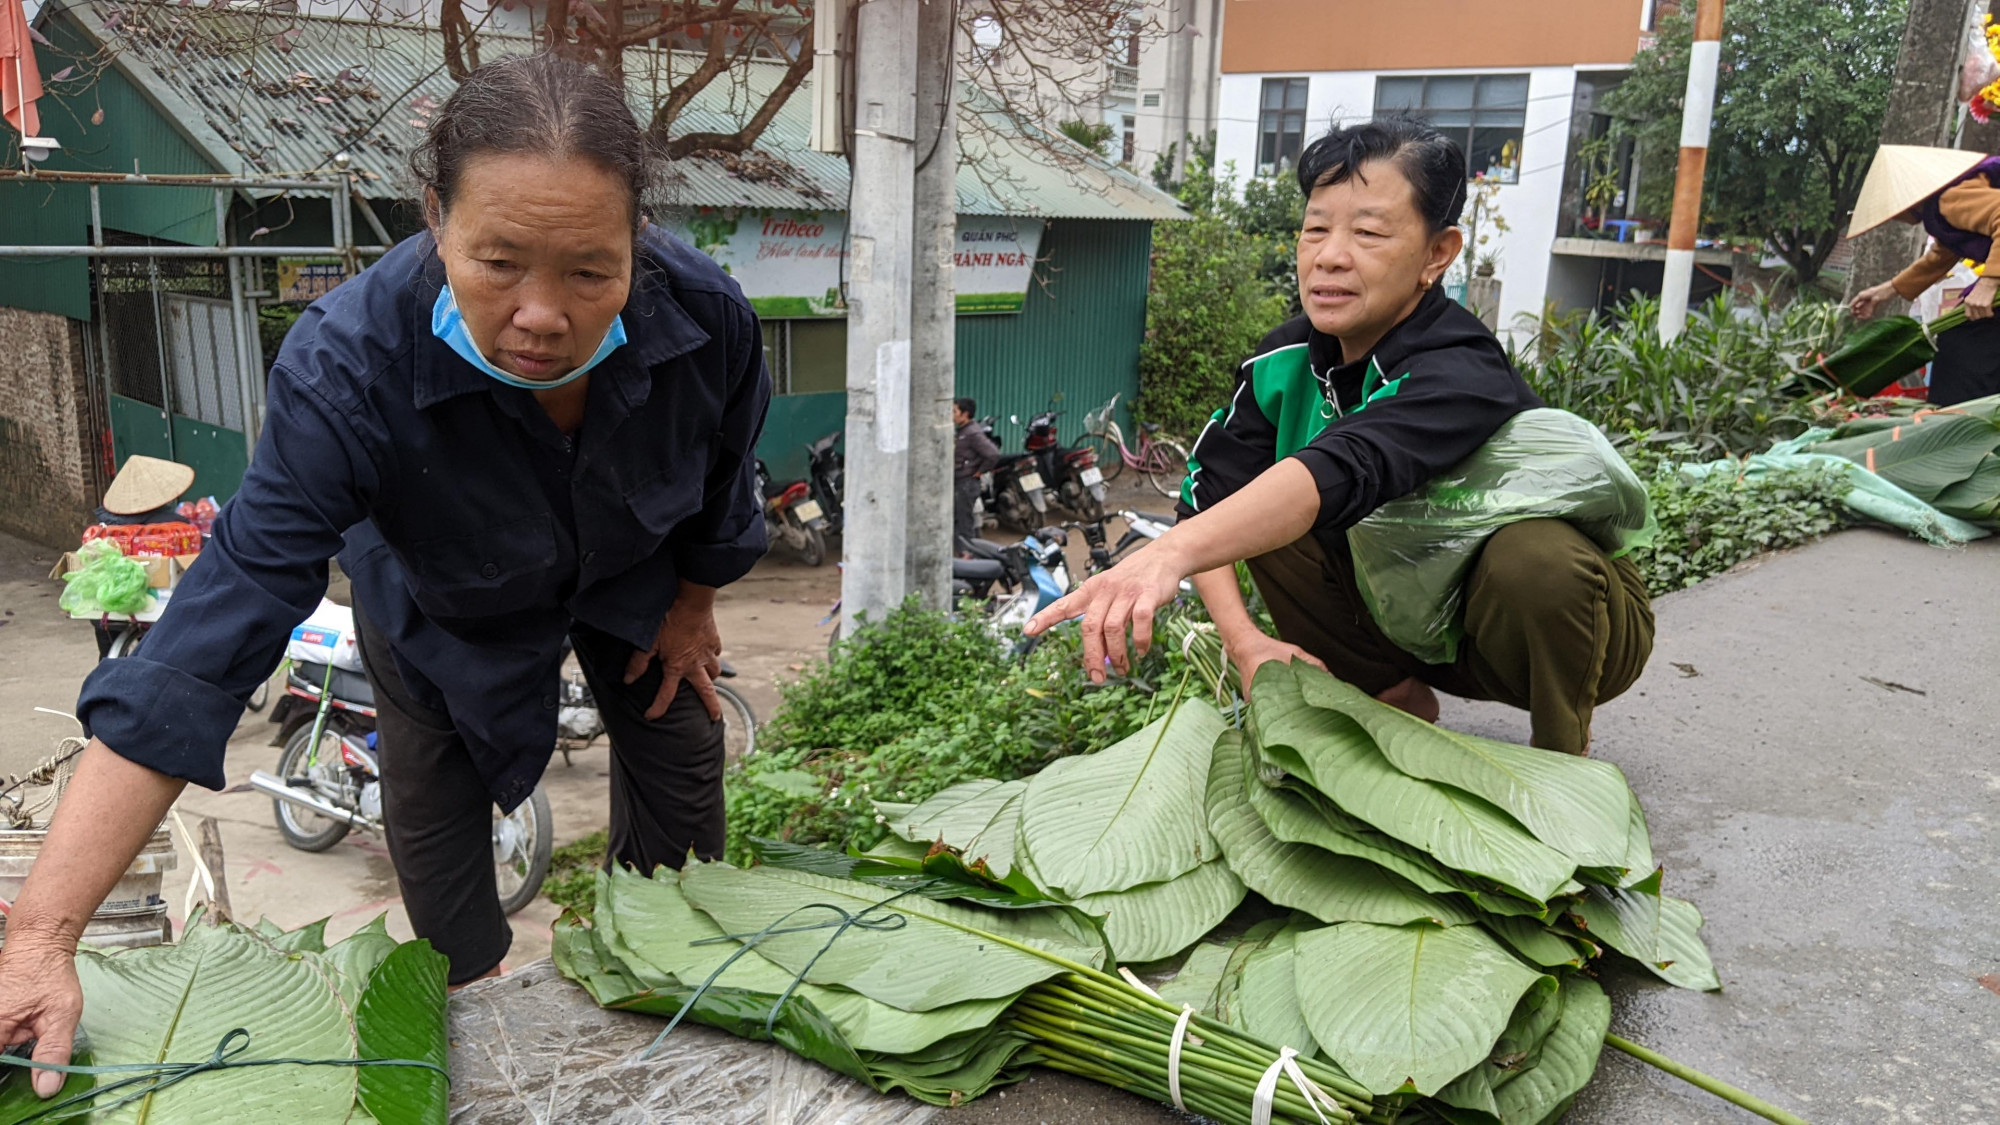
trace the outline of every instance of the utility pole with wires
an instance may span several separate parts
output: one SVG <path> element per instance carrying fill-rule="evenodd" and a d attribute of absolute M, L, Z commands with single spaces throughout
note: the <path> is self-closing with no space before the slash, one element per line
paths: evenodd
<path fill-rule="evenodd" d="M 877 622 L 899 605 L 909 588 L 907 560 L 912 398 L 912 271 L 915 167 L 921 153 L 917 135 L 919 0 L 868 0 L 853 10 L 854 77 L 847 301 L 847 403 L 841 634 L 853 637 L 860 614 Z"/>
<path fill-rule="evenodd" d="M 1707 153 L 1711 129 L 1723 26 L 1724 0 L 1698 0 L 1683 111 L 1683 123 L 1659 318 L 1659 335 L 1666 343 L 1674 340 L 1685 330 L 1694 269 L 1697 234 L 1699 229 Z"/>
<path fill-rule="evenodd" d="M 951 560 L 956 551 L 953 528 L 953 460 L 955 441 L 951 405 L 955 390 L 955 312 L 954 255 L 957 246 L 956 179 L 958 156 L 955 128 L 956 84 L 954 61 L 956 0 L 924 0 L 918 20 L 916 125 L 918 146 L 914 183 L 911 408 L 906 556 L 908 588 L 926 609 L 951 609 Z"/>

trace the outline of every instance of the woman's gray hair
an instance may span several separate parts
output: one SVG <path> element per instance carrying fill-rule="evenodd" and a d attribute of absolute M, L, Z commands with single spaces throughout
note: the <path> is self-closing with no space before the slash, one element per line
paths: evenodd
<path fill-rule="evenodd" d="M 495 60 L 472 72 L 445 101 L 409 162 L 419 187 L 435 194 L 440 212 L 449 212 L 466 163 L 475 156 L 493 153 L 536 155 L 556 160 L 584 159 L 596 164 L 629 187 L 633 230 L 639 231 L 654 179 L 655 156 L 617 82 L 587 65 L 546 52 Z"/>

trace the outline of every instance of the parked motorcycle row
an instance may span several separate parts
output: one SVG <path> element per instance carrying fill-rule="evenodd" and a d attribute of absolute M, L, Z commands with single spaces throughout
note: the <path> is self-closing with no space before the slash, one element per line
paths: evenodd
<path fill-rule="evenodd" d="M 1059 510 L 1087 523 L 1104 520 L 1107 489 L 1096 449 L 1089 444 L 1063 445 L 1056 424 L 1063 411 L 1052 409 L 1032 416 L 1023 427 L 1023 449 L 1003 454 L 998 465 L 981 479 L 981 510 L 1001 527 L 1029 534 L 1047 526 L 1051 515 Z M 757 461 L 757 481 L 771 544 L 789 551 L 810 566 L 820 566 L 827 558 L 826 539 L 842 530 L 844 460 L 839 447 L 844 432 L 835 430 L 806 446 L 808 473 L 806 480 L 773 481 L 764 461 Z M 999 446 L 995 416 L 987 416 L 978 422 Z M 1009 423 L 1022 426 L 1018 414 Z"/>

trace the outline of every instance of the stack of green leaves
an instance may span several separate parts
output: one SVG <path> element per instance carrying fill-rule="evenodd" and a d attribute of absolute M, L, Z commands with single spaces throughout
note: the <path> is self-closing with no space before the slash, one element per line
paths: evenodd
<path fill-rule="evenodd" d="M 1948 515 L 1991 527 L 2000 527 L 2000 396 L 1991 396 L 1936 410 L 1915 403 L 1889 414 L 1859 418 L 1838 427 L 1828 437 L 1807 447 L 1807 452 L 1834 455 L 1858 463 Z"/>
<path fill-rule="evenodd" d="M 1583 969 L 1609 950 L 1685 988 L 1718 988 L 1691 904 L 1662 895 L 1642 811 L 1621 773 L 1609 764 L 1461 735 L 1412 718 L 1306 665 L 1260 668 L 1247 732 L 1230 728 L 1208 704 L 1185 699 L 1140 732 L 1093 755 L 1061 760 L 1028 780 L 963 782 L 918 805 L 877 803 L 894 840 L 863 855 L 765 842 L 758 869 L 691 863 L 682 875 L 604 875 L 593 922 L 570 917 L 558 928 L 557 963 L 605 1005 L 686 1017 L 781 1043 L 876 1086 L 954 1104 L 1039 1064 L 1107 1082 L 1229 1122 L 1253 1122 L 1260 1088 L 1273 1121 L 1390 1120 L 1413 1106 L 1453 1122 L 1534 1125 L 1556 1118 L 1591 1076 L 1606 1038 L 1610 1004 Z M 1176 973 L 1157 995 L 1104 971 L 1116 962 Z M 1304 1081 L 1276 1080 L 1281 1054 L 1298 1056 Z"/>
<path fill-rule="evenodd" d="M 107 953 L 84 948 L 75 960 L 85 1002 L 73 1067 L 126 1069 L 71 1075 L 53 1102 L 35 1097 L 26 1067 L 8 1067 L 0 1078 L 0 1125 L 24 1121 L 145 1122 L 161 1125 L 270 1125 L 275 1121 L 442 1125 L 447 1119 L 446 959 L 423 940 L 398 944 L 379 918 L 331 947 L 324 942 L 325 920 L 288 932 L 264 921 L 255 928 L 192 921 L 177 944 Z M 163 1064 L 202 1064 L 224 1053 L 225 1065 L 168 1084 L 149 1072 Z M 356 1065 L 357 1060 L 395 1060 L 391 1065 Z"/>

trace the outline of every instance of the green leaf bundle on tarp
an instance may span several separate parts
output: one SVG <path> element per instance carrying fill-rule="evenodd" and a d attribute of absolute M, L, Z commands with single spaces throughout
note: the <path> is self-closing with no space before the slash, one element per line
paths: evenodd
<path fill-rule="evenodd" d="M 1452 663 L 1463 634 L 1463 588 L 1484 544 L 1500 528 L 1526 519 L 1563 519 L 1614 556 L 1651 540 L 1654 530 L 1646 488 L 1594 424 L 1553 407 L 1521 412 L 1505 423 L 1473 454 L 1408 495 L 1385 503 L 1348 531 L 1358 587 L 1375 621 L 1395 645 L 1431 664 Z"/>

